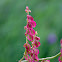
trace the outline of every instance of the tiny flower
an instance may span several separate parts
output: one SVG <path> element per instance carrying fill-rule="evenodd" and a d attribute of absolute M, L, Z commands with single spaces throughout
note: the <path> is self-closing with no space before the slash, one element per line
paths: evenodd
<path fill-rule="evenodd" d="M 35 40 L 36 41 L 32 42 L 33 47 L 38 48 L 40 46 L 40 42 Z"/>
<path fill-rule="evenodd" d="M 28 28 L 26 31 L 27 34 L 30 34 L 30 30 Z"/>
<path fill-rule="evenodd" d="M 62 55 L 60 55 L 59 59 L 58 57 L 59 62 L 62 62 Z"/>
<path fill-rule="evenodd" d="M 61 54 L 59 58 L 58 57 L 59 62 L 62 62 L 62 39 L 60 40 L 61 46 L 61 51 L 60 49 Z"/>
<path fill-rule="evenodd" d="M 34 51 L 32 49 L 30 54 L 31 56 L 32 57 L 33 57 Z"/>
<path fill-rule="evenodd" d="M 35 55 L 35 58 L 38 62 L 39 60 L 38 55 Z"/>
<path fill-rule="evenodd" d="M 62 47 L 62 38 L 60 41 L 61 45 L 61 49 Z"/>
<path fill-rule="evenodd" d="M 37 61 L 39 61 L 38 54 L 39 54 L 39 50 L 34 48 L 32 48 L 30 55 L 34 62 Z"/>
<path fill-rule="evenodd" d="M 26 43 L 25 43 L 23 47 L 25 47 L 28 54 L 29 52 L 30 54 L 31 48 L 30 44 Z"/>
<path fill-rule="evenodd" d="M 32 61 L 31 57 L 28 61 L 28 62 L 32 62 Z"/>
<path fill-rule="evenodd" d="M 24 26 L 24 30 L 25 29 L 28 27 Z"/>
<path fill-rule="evenodd" d="M 25 32 L 25 36 L 27 36 L 27 32 Z"/>
<path fill-rule="evenodd" d="M 35 34 L 37 35 L 38 34 L 36 30 Z"/>
<path fill-rule="evenodd" d="M 34 21 L 29 20 L 27 26 L 27 28 L 33 28 L 31 27 L 35 28 L 36 26 L 36 22 Z"/>
<path fill-rule="evenodd" d="M 31 34 L 31 35 L 35 35 L 35 30 L 32 28 L 28 29 L 26 31 L 28 35 Z"/>
<path fill-rule="evenodd" d="M 32 20 L 34 20 L 32 16 L 31 15 L 27 15 L 28 20 L 34 21 Z"/>
<path fill-rule="evenodd" d="M 33 40 L 33 35 L 29 34 L 27 37 L 28 40 L 31 41 Z"/>
<path fill-rule="evenodd" d="M 30 58 L 28 54 L 25 54 L 25 60 L 29 60 L 29 58 Z"/>
<path fill-rule="evenodd" d="M 60 43 L 62 43 L 62 39 L 61 38 Z"/>
<path fill-rule="evenodd" d="M 35 40 L 40 40 L 40 38 L 36 36 L 35 35 Z"/>
<path fill-rule="evenodd" d="M 61 53 L 62 56 L 62 47 L 60 51 Z"/>
<path fill-rule="evenodd" d="M 37 55 L 39 54 L 39 50 L 38 49 L 34 49 L 34 54 Z"/>
<path fill-rule="evenodd" d="M 25 11 L 27 13 L 31 12 L 31 9 L 30 11 L 27 5 Z"/>
<path fill-rule="evenodd" d="M 26 8 L 25 10 L 26 14 L 28 11 Z"/>
<path fill-rule="evenodd" d="M 30 30 L 30 34 L 35 35 L 35 31 L 32 27 Z"/>
<path fill-rule="evenodd" d="M 26 6 L 26 9 L 29 10 L 28 6 Z"/>
<path fill-rule="evenodd" d="M 36 26 L 36 22 L 34 21 L 30 22 L 32 23 L 32 27 L 35 28 Z"/>
<path fill-rule="evenodd" d="M 50 62 L 50 60 L 46 60 L 45 62 Z"/>
<path fill-rule="evenodd" d="M 32 28 L 32 26 L 31 22 L 28 22 L 27 26 L 28 30 L 30 28 Z"/>

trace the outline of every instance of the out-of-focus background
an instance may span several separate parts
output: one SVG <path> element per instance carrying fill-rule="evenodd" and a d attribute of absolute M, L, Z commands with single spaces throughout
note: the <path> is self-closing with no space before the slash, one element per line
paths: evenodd
<path fill-rule="evenodd" d="M 26 38 L 25 40 L 25 34 L 24 34 L 25 32 L 24 27 L 26 24 L 26 15 L 25 10 L 26 6 L 30 6 L 28 7 L 30 8 L 32 12 L 29 14 L 32 15 L 34 17 L 34 21 L 36 21 L 37 25 L 34 29 L 38 32 L 38 36 L 40 37 L 41 46 L 38 48 L 40 52 L 39 55 L 40 58 L 44 57 L 48 57 L 52 56 L 56 54 L 60 51 L 60 40 L 62 37 L 62 0 L 0 0 L 0 62 L 18 62 L 19 59 L 22 58 L 24 51 L 25 50 L 23 46 L 25 42 Z M 52 60 L 49 61 L 53 62 L 58 62 L 58 57 Z"/>

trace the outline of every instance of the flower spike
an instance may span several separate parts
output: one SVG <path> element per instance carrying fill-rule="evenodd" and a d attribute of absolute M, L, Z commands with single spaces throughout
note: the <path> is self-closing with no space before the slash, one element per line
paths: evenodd
<path fill-rule="evenodd" d="M 25 60 L 27 60 L 28 62 L 38 62 L 39 61 L 38 54 L 39 54 L 39 50 L 37 49 L 40 46 L 40 42 L 39 42 L 40 38 L 36 36 L 37 35 L 37 31 L 36 31 L 33 29 L 34 28 L 36 27 L 36 22 L 34 20 L 34 18 L 31 15 L 29 15 L 29 12 L 31 12 L 31 10 L 28 7 L 27 5 L 25 10 L 27 14 L 27 25 L 24 28 L 26 30 L 25 35 L 27 40 L 31 41 L 32 44 L 31 44 L 31 46 L 30 46 L 29 42 L 28 43 L 27 42 L 24 44 L 24 46 L 26 50 L 26 53 L 25 53 Z M 31 47 L 32 46 L 32 47 Z"/>

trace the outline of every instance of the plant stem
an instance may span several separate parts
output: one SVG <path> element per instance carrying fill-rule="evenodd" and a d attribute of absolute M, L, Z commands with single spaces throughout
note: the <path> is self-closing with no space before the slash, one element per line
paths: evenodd
<path fill-rule="evenodd" d="M 60 56 L 61 52 L 60 52 L 54 56 L 50 57 L 42 58 L 39 59 L 39 61 L 46 60 L 53 59 L 59 56 Z"/>
<path fill-rule="evenodd" d="M 23 58 L 24 60 L 24 55 L 19 61 L 20 62 L 22 62 Z"/>
<path fill-rule="evenodd" d="M 39 59 L 39 61 L 46 60 L 54 59 L 55 58 L 59 56 L 60 56 L 61 52 L 60 52 L 54 56 L 50 57 L 42 58 Z M 27 62 L 27 60 L 22 60 L 24 61 L 20 61 L 23 62 Z"/>

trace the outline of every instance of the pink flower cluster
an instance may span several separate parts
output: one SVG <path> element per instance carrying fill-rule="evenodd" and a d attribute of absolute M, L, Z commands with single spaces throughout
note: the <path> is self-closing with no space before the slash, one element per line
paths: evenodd
<path fill-rule="evenodd" d="M 61 51 L 60 49 L 61 54 L 59 58 L 58 57 L 59 62 L 62 62 L 62 38 L 60 42 L 61 44 Z"/>
<path fill-rule="evenodd" d="M 44 61 L 40 61 L 43 62 L 50 62 L 50 60 L 42 60 Z"/>
<path fill-rule="evenodd" d="M 27 6 L 25 10 L 27 14 L 27 25 L 23 28 L 26 30 L 25 35 L 27 39 L 28 39 L 24 45 L 25 49 L 26 49 L 25 56 L 25 60 L 27 60 L 29 62 L 38 62 L 39 60 L 38 56 L 39 52 L 39 50 L 37 49 L 40 45 L 40 41 L 39 43 L 40 38 L 35 35 L 37 35 L 37 31 L 33 30 L 35 29 L 32 29 L 36 27 L 36 23 L 31 15 L 29 15 L 29 12 L 31 12 L 31 9 L 30 11 L 28 7 Z M 31 41 L 31 45 L 30 45 L 28 41 Z"/>

